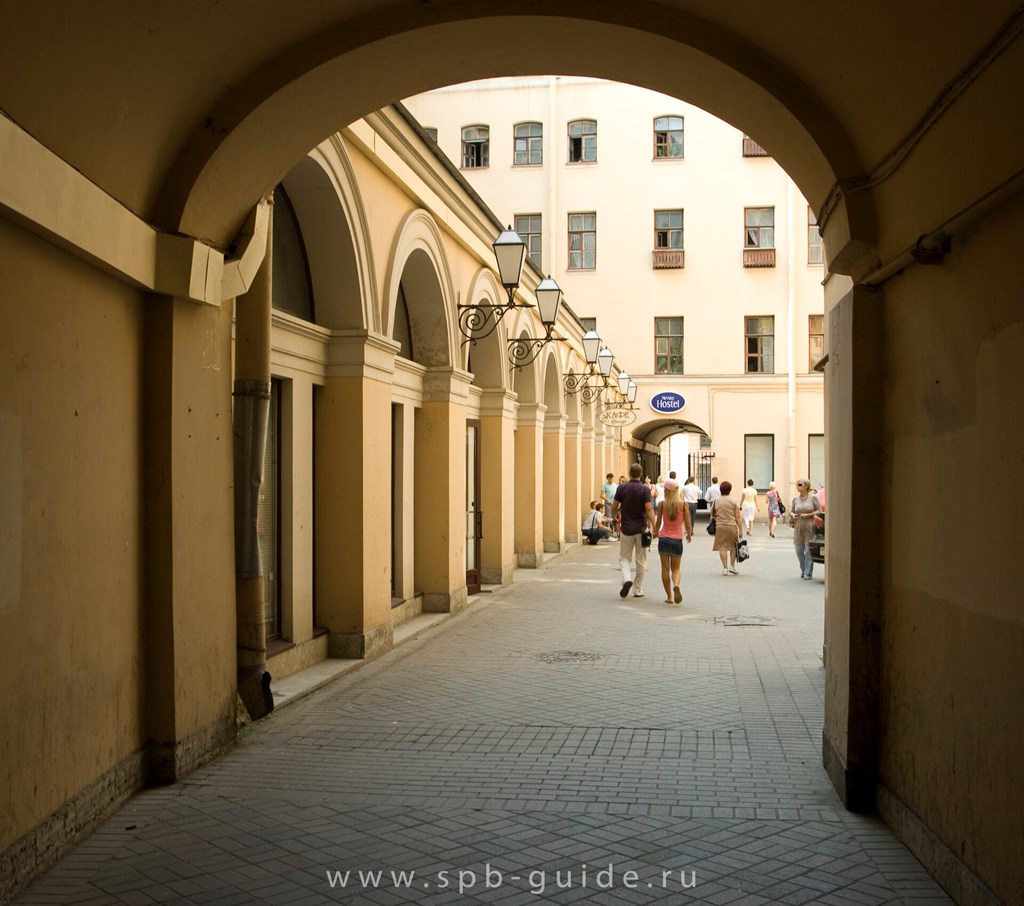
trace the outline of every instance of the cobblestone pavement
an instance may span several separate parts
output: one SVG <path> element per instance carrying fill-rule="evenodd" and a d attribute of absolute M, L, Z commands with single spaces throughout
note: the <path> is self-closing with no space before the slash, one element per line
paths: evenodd
<path fill-rule="evenodd" d="M 417 903 L 758 904 L 937 904 L 951 901 L 879 820 L 843 811 L 821 767 L 823 570 L 813 582 L 801 582 L 789 537 L 769 539 L 761 526 L 738 576 L 724 577 L 702 526 L 684 555 L 683 606 L 664 604 L 656 554 L 641 598 L 620 599 L 616 544 L 581 547 L 535 571 L 519 570 L 514 585 L 478 597 L 472 608 L 267 719 L 249 732 L 237 749 L 173 786 L 140 793 L 15 902 L 19 904 L 226 904 Z"/>

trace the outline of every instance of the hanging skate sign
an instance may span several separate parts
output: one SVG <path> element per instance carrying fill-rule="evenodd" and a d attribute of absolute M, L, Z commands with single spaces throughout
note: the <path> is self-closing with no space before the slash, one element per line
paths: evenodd
<path fill-rule="evenodd" d="M 625 426 L 633 423 L 637 419 L 634 410 L 626 407 L 612 406 L 602 410 L 599 415 L 600 420 L 605 426 L 620 427 Z"/>

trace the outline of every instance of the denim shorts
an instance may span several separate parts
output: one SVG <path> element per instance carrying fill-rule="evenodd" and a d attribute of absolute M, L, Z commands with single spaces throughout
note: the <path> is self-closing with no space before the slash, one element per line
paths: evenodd
<path fill-rule="evenodd" d="M 683 541 L 680 539 L 659 537 L 658 542 L 658 551 L 659 555 L 665 555 L 681 557 L 683 552 Z"/>

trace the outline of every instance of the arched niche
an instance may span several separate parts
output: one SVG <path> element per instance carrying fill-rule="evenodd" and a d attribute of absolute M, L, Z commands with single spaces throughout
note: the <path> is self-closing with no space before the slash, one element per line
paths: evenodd
<path fill-rule="evenodd" d="M 297 162 L 281 181 L 301 231 L 311 282 L 316 323 L 331 329 L 379 329 L 374 285 L 369 276 L 373 273 L 371 244 L 367 235 L 363 206 L 348 159 L 339 143 L 333 141 L 315 149 Z"/>
<path fill-rule="evenodd" d="M 456 360 L 451 314 L 454 308 L 449 266 L 443 250 L 440 234 L 432 218 L 424 211 L 413 211 L 404 219 L 393 245 L 383 295 L 385 306 L 380 318 L 384 334 L 392 338 L 395 334 L 396 315 L 401 299 L 405 303 L 415 362 L 427 367 L 450 368 Z"/>
<path fill-rule="evenodd" d="M 473 373 L 473 384 L 483 389 L 509 389 L 510 381 L 506 352 L 507 346 L 504 322 L 499 322 L 493 332 L 480 339 L 463 342 L 461 348 L 461 366 Z M 481 305 L 502 305 L 506 300 L 506 293 L 499 285 L 492 271 L 481 268 L 473 279 L 464 304 Z"/>

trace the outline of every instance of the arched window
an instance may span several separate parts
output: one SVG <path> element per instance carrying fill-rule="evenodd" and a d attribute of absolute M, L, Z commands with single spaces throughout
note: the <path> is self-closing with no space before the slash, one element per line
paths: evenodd
<path fill-rule="evenodd" d="M 684 155 L 684 121 L 682 116 L 667 116 L 655 118 L 654 123 L 654 160 L 669 159 L 681 159 Z"/>
<path fill-rule="evenodd" d="M 274 193 L 272 270 L 272 306 L 310 322 L 314 322 L 314 307 L 307 259 L 299 225 L 293 208 L 284 189 L 279 185 Z"/>
<path fill-rule="evenodd" d="M 485 125 L 473 125 L 462 128 L 462 167 L 467 169 L 480 168 L 485 168 L 489 166 L 489 127 Z"/>
<path fill-rule="evenodd" d="M 514 125 L 514 156 L 513 161 L 515 166 L 538 165 L 542 164 L 543 126 L 538 122 L 530 122 Z"/>
<path fill-rule="evenodd" d="M 568 123 L 568 162 L 596 162 L 597 136 L 597 125 L 595 120 L 579 120 Z"/>
<path fill-rule="evenodd" d="M 411 327 L 404 284 L 400 282 L 397 295 L 392 338 L 402 345 L 398 355 L 410 361 L 414 361 Z"/>

